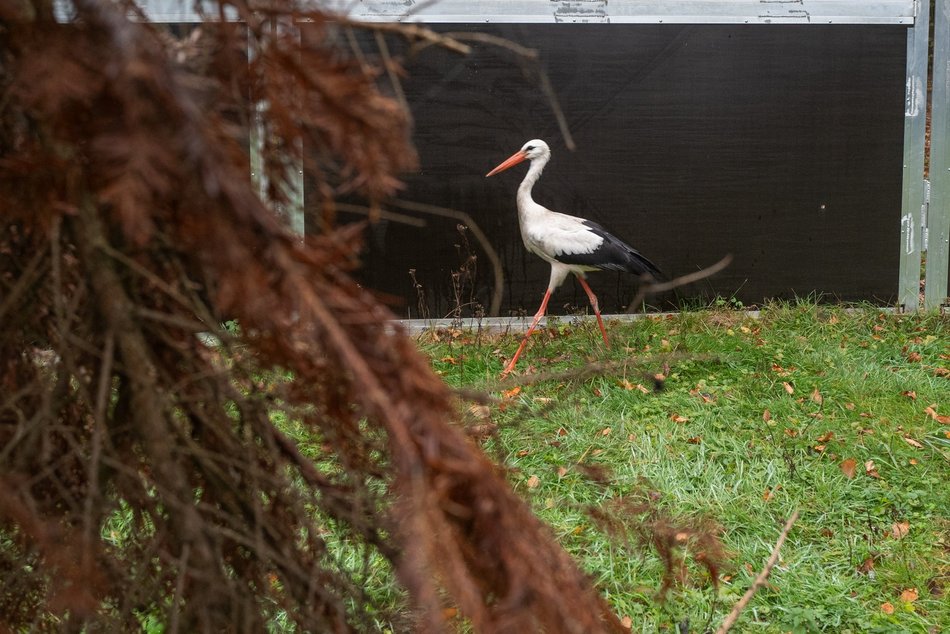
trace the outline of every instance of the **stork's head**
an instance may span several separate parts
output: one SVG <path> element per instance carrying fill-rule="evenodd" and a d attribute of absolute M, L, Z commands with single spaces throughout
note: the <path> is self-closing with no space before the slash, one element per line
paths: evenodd
<path fill-rule="evenodd" d="M 536 138 L 525 143 L 522 148 L 492 170 L 485 176 L 491 176 L 505 170 L 526 160 L 532 161 L 539 160 L 547 161 L 551 155 L 549 146 L 542 140 Z"/>

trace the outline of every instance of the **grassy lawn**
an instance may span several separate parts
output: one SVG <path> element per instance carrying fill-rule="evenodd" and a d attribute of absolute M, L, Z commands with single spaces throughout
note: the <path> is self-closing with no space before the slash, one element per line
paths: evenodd
<path fill-rule="evenodd" d="M 762 568 L 787 517 L 797 508 L 801 512 L 769 581 L 749 604 L 734 631 L 773 632 L 950 632 L 950 417 L 950 318 L 931 315 L 896 315 L 869 308 L 852 311 L 807 305 L 770 305 L 758 318 L 722 309 L 608 324 L 613 346 L 605 351 L 595 324 L 565 318 L 535 335 L 520 362 L 514 382 L 501 384 L 497 377 L 521 336 L 462 332 L 427 333 L 418 342 L 450 385 L 488 392 L 498 399 L 492 405 L 469 409 L 470 425 L 498 430 L 480 442 L 509 468 L 511 482 L 600 585 L 619 615 L 629 617 L 633 631 L 675 631 L 686 621 L 690 633 L 716 627 Z M 656 552 L 603 527 L 588 511 L 591 506 L 612 509 L 645 500 L 682 525 L 714 526 L 727 552 L 717 592 L 686 546 L 686 573 L 661 602 L 656 599 L 665 567 Z M 592 377 L 575 373 L 590 362 L 607 362 L 608 370 Z M 621 517 L 632 526 L 646 517 L 629 513 Z M 663 390 L 654 391 L 653 375 L 663 374 Z"/>

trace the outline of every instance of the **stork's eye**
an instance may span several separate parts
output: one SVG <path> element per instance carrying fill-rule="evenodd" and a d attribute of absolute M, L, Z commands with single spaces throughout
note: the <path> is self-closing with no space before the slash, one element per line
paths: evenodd
<path fill-rule="evenodd" d="M 532 151 L 535 149 L 534 146 L 529 146 L 525 148 L 525 151 L 528 152 Z"/>

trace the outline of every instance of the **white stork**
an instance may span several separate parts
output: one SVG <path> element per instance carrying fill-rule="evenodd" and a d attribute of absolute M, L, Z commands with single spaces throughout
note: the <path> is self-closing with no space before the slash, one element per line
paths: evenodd
<path fill-rule="evenodd" d="M 641 276 L 659 277 L 660 273 L 658 267 L 625 242 L 609 233 L 602 226 L 592 221 L 550 210 L 532 200 L 531 191 L 551 157 L 549 146 L 544 141 L 536 139 L 526 142 L 522 148 L 488 173 L 486 177 L 494 175 L 526 160 L 530 161 L 530 167 L 517 192 L 517 204 L 522 239 L 527 249 L 551 264 L 550 280 L 539 309 L 519 348 L 502 373 L 503 378 L 512 371 L 529 338 L 546 310 L 551 294 L 566 278 L 569 273 L 574 273 L 589 299 L 596 316 L 605 344 L 609 348 L 609 342 L 599 310 L 597 298 L 585 280 L 586 272 L 598 270 L 624 271 Z"/>

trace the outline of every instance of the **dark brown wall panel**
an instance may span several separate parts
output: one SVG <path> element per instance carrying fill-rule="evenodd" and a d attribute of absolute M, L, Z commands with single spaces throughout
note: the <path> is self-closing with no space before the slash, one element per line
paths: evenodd
<path fill-rule="evenodd" d="M 508 282 L 502 314 L 521 309 L 534 312 L 547 283 L 548 265 L 523 249 L 517 225 L 515 194 L 524 167 L 487 179 L 483 175 L 531 138 L 541 137 L 550 143 L 554 156 L 535 190 L 535 199 L 555 210 L 590 217 L 626 239 L 673 276 L 692 272 L 732 253 L 733 266 L 716 277 L 653 301 L 666 307 L 719 295 L 737 297 L 745 303 L 818 294 L 829 300 L 894 302 L 898 282 L 906 29 L 892 26 L 551 25 L 452 25 L 441 30 L 489 33 L 537 49 L 578 147 L 568 152 L 533 67 L 503 48 L 480 46 L 468 57 L 429 48 L 409 61 L 405 90 L 414 115 L 421 170 L 408 176 L 405 198 L 458 209 L 472 214 L 500 253 Z M 385 221 L 369 230 L 363 280 L 368 286 L 405 300 L 396 312 L 416 315 L 417 298 L 407 271 L 413 268 L 426 290 L 432 317 L 447 314 L 453 303 L 450 271 L 459 264 L 455 222 L 428 219 L 425 230 Z M 621 311 L 636 293 L 631 280 L 614 273 L 592 273 L 591 282 L 606 312 Z M 585 296 L 572 280 L 551 301 L 552 312 L 586 304 Z M 487 305 L 492 277 L 482 256 L 476 296 Z"/>

